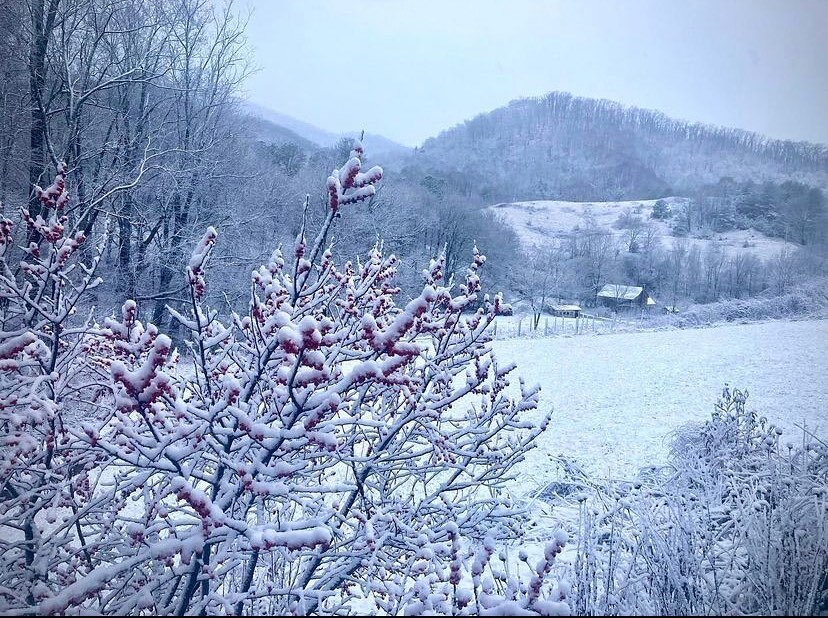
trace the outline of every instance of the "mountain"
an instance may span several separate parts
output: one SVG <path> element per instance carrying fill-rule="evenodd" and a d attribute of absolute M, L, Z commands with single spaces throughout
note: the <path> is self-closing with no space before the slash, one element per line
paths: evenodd
<path fill-rule="evenodd" d="M 319 146 L 323 146 L 327 147 L 333 145 L 340 137 L 336 134 L 325 130 L 300 120 L 265 107 L 248 101 L 243 104 L 243 110 L 249 115 L 254 117 L 263 119 L 273 124 L 284 128 L 306 140 Z"/>
<path fill-rule="evenodd" d="M 281 127 L 318 146 L 325 147 L 332 147 L 343 137 L 355 138 L 360 136 L 361 132 L 351 131 L 340 133 L 334 133 L 320 128 L 311 124 L 251 102 L 244 102 L 243 109 L 249 116 L 264 120 L 274 125 Z M 411 153 L 412 149 L 380 135 L 366 132 L 363 141 L 367 152 L 373 160 L 383 156 L 404 156 Z"/>
<path fill-rule="evenodd" d="M 824 189 L 828 187 L 828 147 L 819 144 L 774 140 L 755 133 L 672 119 L 661 112 L 626 106 L 610 101 L 576 97 L 568 93 L 554 92 L 541 97 L 517 99 L 506 106 L 478 116 L 427 140 L 409 160 L 410 167 L 426 172 L 437 170 L 444 176 L 463 177 L 476 193 L 488 201 L 547 200 L 612 200 L 657 198 L 689 192 L 727 176 L 737 181 L 796 181 Z"/>
<path fill-rule="evenodd" d="M 301 136 L 292 130 L 265 118 L 247 114 L 243 114 L 240 119 L 247 127 L 249 133 L 259 141 L 275 145 L 293 142 L 303 150 L 307 152 L 316 150 L 319 146 L 315 143 Z"/>

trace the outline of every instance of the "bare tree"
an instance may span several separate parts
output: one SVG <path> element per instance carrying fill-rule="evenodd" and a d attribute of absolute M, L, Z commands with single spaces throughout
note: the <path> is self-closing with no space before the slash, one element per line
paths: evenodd
<path fill-rule="evenodd" d="M 221 149 L 233 133 L 229 122 L 233 96 L 246 71 L 243 22 L 231 10 L 231 5 L 217 10 L 209 0 L 177 0 L 169 5 L 164 19 L 172 25 L 170 36 L 170 86 L 176 94 L 167 119 L 170 125 L 169 145 L 175 152 L 165 171 L 166 179 L 161 190 L 170 197 L 163 203 L 162 222 L 155 240 L 160 256 L 153 321 L 161 323 L 164 318 L 164 308 L 174 294 L 173 278 L 184 259 L 184 248 L 194 235 L 192 226 L 211 211 L 219 208 L 210 189 L 210 180 L 232 175 L 232 163 L 229 152 Z"/>
<path fill-rule="evenodd" d="M 523 267 L 517 270 L 513 284 L 521 298 L 529 303 L 532 311 L 532 328 L 537 330 L 543 313 L 547 307 L 547 302 L 560 297 L 560 288 L 564 275 L 564 253 L 560 244 L 554 242 L 542 247 L 536 247 L 526 252 Z"/>

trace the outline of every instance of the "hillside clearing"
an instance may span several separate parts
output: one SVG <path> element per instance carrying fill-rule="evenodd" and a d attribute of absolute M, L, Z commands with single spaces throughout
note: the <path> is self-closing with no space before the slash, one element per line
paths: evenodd
<path fill-rule="evenodd" d="M 655 227 L 662 237 L 662 243 L 668 243 L 672 239 L 670 226 L 668 222 L 650 218 L 656 200 L 634 200 L 630 201 L 586 202 L 552 201 L 531 201 L 495 204 L 487 209 L 515 231 L 523 245 L 527 247 L 544 247 L 551 239 L 567 237 L 579 225 L 582 229 L 590 217 L 597 226 L 610 231 L 620 240 L 626 231 L 613 227 L 620 215 L 627 209 Z M 771 238 L 754 229 L 715 233 L 709 238 L 687 238 L 688 246 L 697 245 L 701 251 L 712 245 L 719 245 L 727 253 L 748 251 L 763 259 L 768 259 L 786 248 L 793 248 L 797 245 L 777 238 Z M 675 211 L 686 199 L 677 197 L 663 199 Z"/>

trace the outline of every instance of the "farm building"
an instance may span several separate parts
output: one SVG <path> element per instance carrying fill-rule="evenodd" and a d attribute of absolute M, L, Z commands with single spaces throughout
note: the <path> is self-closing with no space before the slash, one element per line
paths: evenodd
<path fill-rule="evenodd" d="M 576 318 L 580 317 L 581 311 L 581 307 L 574 304 L 561 304 L 559 305 L 555 305 L 551 307 L 552 314 L 557 317 L 561 317 Z"/>
<path fill-rule="evenodd" d="M 598 303 L 604 306 L 609 307 L 615 310 L 637 308 L 650 308 L 656 304 L 655 300 L 641 287 L 616 284 L 607 284 L 598 292 L 597 297 Z"/>

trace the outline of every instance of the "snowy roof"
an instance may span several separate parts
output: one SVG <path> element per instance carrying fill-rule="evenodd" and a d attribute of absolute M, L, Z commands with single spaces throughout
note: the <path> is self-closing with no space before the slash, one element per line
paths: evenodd
<path fill-rule="evenodd" d="M 642 287 L 630 286 L 615 284 L 607 284 L 598 292 L 597 296 L 600 297 L 622 300 L 634 300 L 639 297 L 644 290 Z"/>
<path fill-rule="evenodd" d="M 581 307 L 577 305 L 571 304 L 564 304 L 560 305 L 555 305 L 551 307 L 555 311 L 580 311 Z"/>

